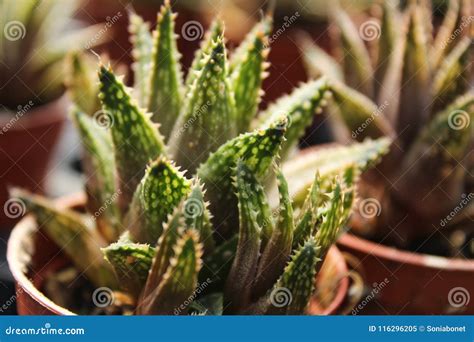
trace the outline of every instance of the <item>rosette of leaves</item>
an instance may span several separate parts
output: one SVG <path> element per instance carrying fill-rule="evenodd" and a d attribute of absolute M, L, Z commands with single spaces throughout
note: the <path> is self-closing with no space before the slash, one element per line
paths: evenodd
<path fill-rule="evenodd" d="M 465 198 L 472 192 L 474 105 L 472 55 L 472 29 L 469 17 L 472 12 L 472 3 L 468 0 L 451 0 L 442 23 L 437 30 L 433 29 L 429 1 L 411 1 L 401 13 L 392 1 L 386 1 L 377 7 L 379 15 L 368 19 L 358 27 L 344 11 L 337 9 L 332 17 L 340 32 L 335 46 L 341 63 L 305 38 L 303 48 L 309 72 L 314 76 L 327 75 L 334 98 L 328 108 L 334 123 L 336 138 L 341 141 L 356 140 L 361 141 L 366 138 L 395 137 L 391 150 L 378 168 L 379 172 L 371 173 L 370 186 L 364 187 L 365 196 L 378 200 L 378 215 L 360 215 L 355 222 L 360 232 L 376 239 L 384 238 L 386 243 L 395 243 L 403 247 L 418 248 L 417 240 L 431 236 L 431 246 L 441 244 L 439 252 L 448 253 L 450 243 L 439 233 L 458 237 L 450 242 L 459 247 L 469 244 L 469 235 L 473 228 L 474 203 L 465 203 Z M 456 218 L 443 221 L 456 208 Z M 458 248 L 451 253 L 458 254 Z"/>
<path fill-rule="evenodd" d="M 71 49 L 75 50 L 89 48 L 101 42 L 106 36 L 95 37 L 101 25 L 80 28 L 80 23 L 73 17 L 82 2 L 78 0 L 67 1 L 55 0 L 24 0 L 20 1 L 10 0 L 1 0 L 0 5 L 0 25 L 2 32 L 0 39 L 0 83 L 2 87 L 0 94 L 0 104 L 6 108 L 16 111 L 19 105 L 23 105 L 32 100 L 37 105 L 44 104 L 57 98 L 64 92 L 64 60 L 66 55 Z"/>
<path fill-rule="evenodd" d="M 354 184 L 360 172 L 377 162 L 388 146 L 388 139 L 370 140 L 347 147 L 334 147 L 305 153 L 304 158 L 292 157 L 299 138 L 324 103 L 328 93 L 326 82 L 322 79 L 305 84 L 271 106 L 256 119 L 268 53 L 267 38 L 271 30 L 271 18 L 264 17 L 228 59 L 223 34 L 223 23 L 217 20 L 210 28 L 185 80 L 181 73 L 174 29 L 175 15 L 167 1 L 160 11 L 155 31 L 150 33 L 148 24 L 132 12 L 130 29 L 133 35 L 135 83 L 132 91 L 107 66 L 99 65 L 98 86 L 91 74 L 77 72 L 87 69 L 88 63 L 78 55 L 72 69 L 74 74 L 71 90 L 76 103 L 73 115 L 83 141 L 86 178 L 87 214 L 83 216 L 70 210 L 59 210 L 47 200 L 18 191 L 11 195 L 23 200 L 39 222 L 40 226 L 63 250 L 96 287 L 107 286 L 129 297 L 137 314 L 219 314 L 251 313 L 303 314 L 315 290 L 315 275 L 349 215 L 355 195 Z M 283 287 L 292 293 L 292 301 L 285 307 L 272 306 L 272 292 Z M 98 92 L 102 108 L 96 113 L 95 98 L 85 95 Z M 266 192 L 276 191 L 278 203 L 272 205 Z M 109 120 L 97 120 L 99 116 L 106 116 Z"/>

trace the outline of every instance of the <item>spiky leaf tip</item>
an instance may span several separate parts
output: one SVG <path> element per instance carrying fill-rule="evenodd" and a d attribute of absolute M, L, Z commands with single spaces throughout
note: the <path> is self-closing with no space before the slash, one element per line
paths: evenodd
<path fill-rule="evenodd" d="M 103 129 L 91 118 L 77 108 L 72 108 L 72 116 L 81 137 L 81 141 L 83 146 L 83 166 L 86 177 L 85 186 L 88 198 L 87 203 L 87 207 L 102 234 L 109 242 L 116 241 L 120 234 L 124 229 L 121 220 L 121 215 L 118 203 L 118 197 L 119 193 L 116 187 L 116 172 L 112 140 L 108 132 Z"/>
<path fill-rule="evenodd" d="M 282 275 L 274 286 L 271 292 L 269 293 L 267 313 L 274 314 L 282 314 L 299 315 L 304 314 L 315 288 L 315 279 L 317 262 L 319 262 L 318 253 L 319 248 L 314 238 L 310 237 L 307 241 L 294 252 Z M 284 303 L 281 303 L 278 295 L 285 299 Z"/>
<path fill-rule="evenodd" d="M 110 129 L 112 136 L 121 193 L 121 207 L 124 214 L 128 207 L 137 186 L 145 173 L 145 169 L 149 162 L 154 160 L 165 152 L 165 145 L 157 127 L 152 122 L 149 116 L 140 109 L 121 80 L 114 75 L 111 69 L 101 65 L 99 70 L 100 90 L 100 96 L 103 106 L 103 118 Z"/>
<path fill-rule="evenodd" d="M 121 288 L 123 290 L 137 298 L 145 285 L 155 252 L 154 248 L 147 244 L 139 244 L 128 241 L 121 240 L 103 249 L 102 250 L 106 259 L 113 267 Z"/>
<path fill-rule="evenodd" d="M 155 244 L 163 230 L 163 225 L 166 221 L 169 215 L 181 201 L 191 191 L 191 183 L 170 161 L 165 158 L 159 158 L 150 165 L 145 174 L 134 195 L 127 218 L 127 224 L 129 228 L 132 240 L 136 242 Z"/>
<path fill-rule="evenodd" d="M 112 267 L 104 260 L 101 249 L 108 244 L 100 235 L 97 231 L 89 228 L 79 214 L 67 209 L 63 209 L 59 210 L 52 202 L 38 195 L 31 194 L 26 191 L 15 188 L 10 191 L 10 197 L 22 203 L 26 208 L 30 212 L 35 216 L 38 226 L 51 240 L 55 242 L 70 259 L 79 271 L 83 272 L 87 277 L 95 286 L 100 287 L 104 286 L 113 289 L 117 289 L 117 282 Z"/>
<path fill-rule="evenodd" d="M 222 36 L 213 42 L 210 54 L 204 56 L 203 66 L 188 93 L 183 110 L 173 130 L 169 143 L 173 157 L 177 164 L 184 167 L 192 175 L 198 166 L 206 160 L 208 156 L 223 144 L 236 135 L 235 116 L 234 110 L 235 106 L 227 75 L 226 50 Z"/>
<path fill-rule="evenodd" d="M 299 139 L 303 136 L 307 127 L 312 123 L 314 114 L 322 112 L 322 108 L 327 104 L 327 99 L 331 95 L 328 89 L 328 83 L 325 77 L 317 80 L 311 81 L 302 85 L 293 91 L 290 95 L 283 97 L 273 104 L 268 107 L 260 116 L 263 123 L 259 127 L 264 128 L 274 123 L 277 118 L 285 115 L 288 121 L 288 126 L 285 135 L 286 140 L 283 145 L 281 155 L 284 159 L 293 150 L 298 143 Z"/>
<path fill-rule="evenodd" d="M 129 27 L 128 29 L 131 36 L 130 40 L 133 46 L 132 53 L 134 61 L 132 65 L 132 69 L 134 73 L 134 91 L 139 104 L 142 107 L 147 106 L 149 97 L 150 75 L 152 60 L 153 39 L 150 30 L 150 25 L 146 22 L 140 16 L 133 12 L 129 13 Z"/>
<path fill-rule="evenodd" d="M 168 139 L 181 110 L 183 103 L 184 90 L 179 60 L 180 56 L 177 47 L 176 40 L 177 36 L 174 31 L 174 22 L 176 15 L 172 13 L 171 6 L 169 1 L 165 1 L 158 15 L 156 31 L 154 33 L 154 43 L 152 53 L 152 61 L 149 87 L 148 110 L 153 113 L 153 121 L 161 124 L 160 129 L 166 140 Z"/>
<path fill-rule="evenodd" d="M 268 38 L 263 31 L 259 31 L 249 33 L 251 42 L 243 52 L 230 75 L 230 81 L 235 100 L 236 110 L 237 129 L 238 133 L 242 133 L 248 131 L 250 124 L 256 113 L 263 93 L 261 88 L 263 80 L 267 75 L 265 70 L 268 66 L 267 59 L 269 53 L 268 44 Z"/>
<path fill-rule="evenodd" d="M 186 304 L 196 298 L 195 290 L 198 284 L 198 274 L 201 267 L 201 259 L 202 253 L 198 235 L 195 231 L 189 230 L 182 235 L 176 244 L 174 253 L 175 257 L 170 262 L 170 264 L 159 285 L 147 296 L 142 298 L 137 309 L 139 314 L 169 315 L 174 314 L 186 314 L 189 308 Z"/>
<path fill-rule="evenodd" d="M 210 210 L 214 217 L 213 222 L 217 230 L 227 238 L 231 237 L 235 231 L 235 227 L 232 223 L 238 219 L 237 200 L 233 192 L 233 187 L 231 179 L 232 174 L 232 170 L 236 165 L 237 161 L 241 159 L 249 168 L 251 172 L 259 179 L 265 174 L 278 152 L 283 141 L 287 123 L 286 118 L 282 117 L 265 129 L 256 130 L 250 133 L 242 134 L 228 142 L 211 155 L 206 162 L 202 164 L 198 171 L 198 175 L 206 187 L 206 198 L 210 203 Z"/>

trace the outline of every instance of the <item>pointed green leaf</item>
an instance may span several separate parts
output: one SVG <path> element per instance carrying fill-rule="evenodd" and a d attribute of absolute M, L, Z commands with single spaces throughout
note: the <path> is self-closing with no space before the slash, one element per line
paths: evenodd
<path fill-rule="evenodd" d="M 356 91 L 337 81 L 333 81 L 330 86 L 333 96 L 333 101 L 338 107 L 341 118 L 351 132 L 352 138 L 362 142 L 366 137 L 375 138 L 379 138 L 385 136 L 394 136 L 393 130 L 389 123 L 386 119 L 383 112 L 386 107 L 390 105 L 386 102 L 379 107 L 363 94 Z"/>
<path fill-rule="evenodd" d="M 346 169 L 355 166 L 359 172 L 362 172 L 379 162 L 382 156 L 386 154 L 391 142 L 388 138 L 381 138 L 376 140 L 369 140 L 349 146 L 336 146 L 309 150 L 300 154 L 283 165 L 283 172 L 289 183 L 290 194 L 296 205 L 302 204 L 307 194 L 308 189 L 314 180 L 315 172 L 318 171 L 321 177 L 325 178 L 332 175 L 343 174 Z M 276 191 L 273 189 L 269 198 L 275 197 Z"/>
<path fill-rule="evenodd" d="M 288 185 L 279 168 L 276 173 L 278 183 L 280 204 L 278 210 L 279 211 L 278 220 L 273 231 L 271 238 L 265 247 L 262 254 L 259 259 L 257 274 L 252 291 L 252 296 L 258 298 L 267 292 L 282 273 L 291 253 L 293 240 L 294 223 L 293 218 L 293 209 L 288 190 Z"/>
<path fill-rule="evenodd" d="M 175 248 L 175 257 L 171 260 L 170 265 L 158 287 L 151 293 L 149 297 L 144 297 L 138 307 L 138 314 L 145 315 L 168 315 L 177 314 L 185 314 L 189 308 L 184 305 L 192 298 L 196 296 L 195 291 L 197 284 L 198 273 L 201 267 L 201 247 L 198 241 L 198 237 L 196 232 L 189 230 L 179 239 Z"/>
<path fill-rule="evenodd" d="M 340 36 L 343 60 L 343 65 L 346 84 L 364 94 L 370 98 L 373 96 L 373 70 L 369 54 L 359 33 L 359 31 L 356 27 L 347 13 L 340 9 L 335 10 L 334 19 L 340 30 Z"/>
<path fill-rule="evenodd" d="M 257 130 L 253 132 L 240 135 L 219 148 L 215 153 L 211 154 L 207 161 L 199 168 L 198 175 L 207 188 L 206 198 L 210 203 L 210 210 L 214 217 L 213 219 L 214 225 L 220 235 L 226 238 L 233 236 L 236 232 L 236 228 L 233 222 L 237 222 L 238 215 L 237 206 L 237 200 L 233 192 L 233 188 L 231 180 L 232 170 L 236 165 L 237 162 L 240 158 L 250 168 L 251 172 L 259 178 L 263 177 L 274 158 L 278 154 L 281 145 L 283 141 L 287 123 L 284 117 L 278 120 L 272 125 L 264 130 Z"/>
<path fill-rule="evenodd" d="M 121 215 L 118 203 L 118 197 L 120 193 L 116 188 L 116 173 L 112 142 L 110 135 L 96 122 L 78 109 L 74 107 L 72 114 L 75 123 L 81 137 L 81 141 L 84 149 L 83 156 L 83 166 L 86 177 L 85 186 L 88 198 L 87 203 L 88 210 L 96 221 L 98 227 L 102 234 L 109 242 L 116 241 L 121 233 L 124 229 L 121 222 Z"/>
<path fill-rule="evenodd" d="M 213 228 L 211 222 L 211 215 L 208 208 L 209 204 L 204 199 L 204 191 L 199 179 L 194 184 L 190 193 L 184 204 L 183 213 L 185 220 L 186 227 L 189 229 L 195 229 L 199 234 L 201 243 L 204 247 L 204 255 L 209 255 L 215 249 L 215 244 L 213 236 Z"/>
<path fill-rule="evenodd" d="M 316 270 L 317 263 L 321 260 L 317 258 L 319 249 L 315 240 L 311 237 L 299 248 L 294 252 L 289 263 L 270 294 L 268 313 L 273 314 L 282 314 L 299 315 L 304 314 L 313 293 L 314 289 Z M 280 303 L 278 296 L 284 296 L 284 302 Z"/>
<path fill-rule="evenodd" d="M 243 45 L 248 48 L 240 52 L 233 60 L 235 65 L 230 76 L 231 87 L 235 97 L 237 128 L 238 133 L 243 133 L 248 131 L 251 122 L 255 116 L 263 93 L 261 89 L 263 80 L 266 76 L 265 70 L 268 65 L 266 61 L 269 51 L 267 47 L 268 43 L 268 38 L 262 30 L 253 30 L 246 39 L 251 43 Z"/>
<path fill-rule="evenodd" d="M 110 128 L 114 145 L 116 163 L 120 185 L 121 195 L 121 207 L 123 212 L 125 212 L 132 198 L 136 188 L 143 176 L 148 163 L 164 153 L 165 147 L 161 136 L 157 128 L 146 114 L 141 111 L 135 101 L 131 98 L 129 93 L 121 80 L 117 79 L 110 69 L 103 66 L 101 66 L 99 73 L 101 97 L 103 105 L 104 113 L 110 121 Z"/>
<path fill-rule="evenodd" d="M 136 191 L 127 218 L 127 224 L 129 228 L 132 240 L 136 242 L 154 244 L 160 236 L 163 230 L 163 224 L 167 219 L 168 215 L 172 213 L 175 208 L 181 201 L 191 191 L 191 182 L 184 177 L 166 158 L 160 158 L 150 165 Z"/>
<path fill-rule="evenodd" d="M 224 294 L 224 305 L 226 313 L 235 313 L 244 308 L 250 302 L 251 288 L 251 284 L 255 277 L 260 250 L 261 242 L 260 236 L 262 227 L 258 223 L 257 216 L 259 207 L 254 205 L 256 200 L 252 185 L 258 182 L 250 168 L 245 165 L 241 160 L 237 165 L 235 186 L 238 200 L 239 216 L 239 239 L 235 257 L 227 279 Z"/>
<path fill-rule="evenodd" d="M 66 83 L 69 93 L 74 104 L 87 114 L 92 115 L 97 112 L 100 108 L 99 92 L 97 76 L 95 69 L 95 64 L 87 55 L 77 52 L 79 53 L 73 53 L 70 57 L 69 74 Z"/>
<path fill-rule="evenodd" d="M 130 241 L 125 241 L 121 240 L 103 249 L 105 257 L 113 267 L 121 288 L 128 293 L 137 298 L 145 285 L 155 252 L 155 249 L 149 245 L 145 244 L 137 244 Z"/>
<path fill-rule="evenodd" d="M 399 134 L 399 138 L 403 146 L 407 146 L 411 143 L 426 119 L 429 107 L 430 79 L 431 74 L 428 56 L 426 31 L 424 25 L 423 13 L 421 7 L 414 5 L 409 8 L 409 18 L 404 53 L 402 73 L 400 87 L 399 91 L 401 100 L 398 109 L 399 115 L 396 129 Z"/>
<path fill-rule="evenodd" d="M 265 128 L 274 122 L 279 117 L 283 115 L 287 117 L 288 121 L 288 127 L 285 136 L 286 140 L 283 145 L 282 150 L 282 158 L 285 158 L 297 145 L 299 140 L 304 134 L 307 127 L 311 125 L 315 113 L 321 113 L 322 109 L 327 103 L 327 97 L 330 96 L 328 90 L 328 84 L 325 78 L 311 81 L 294 90 L 290 95 L 283 97 L 273 104 L 260 115 L 263 123 L 259 128 Z"/>
<path fill-rule="evenodd" d="M 129 32 L 131 36 L 131 42 L 133 46 L 132 54 L 134 61 L 132 65 L 132 69 L 134 74 L 134 90 L 138 103 L 142 107 L 148 106 L 147 105 L 149 97 L 150 75 L 152 60 L 153 39 L 150 30 L 150 25 L 143 20 L 140 16 L 133 12 L 131 12 L 129 16 Z"/>
<path fill-rule="evenodd" d="M 236 132 L 234 110 L 234 104 L 227 77 L 227 66 L 225 46 L 221 36 L 212 45 L 211 55 L 205 55 L 202 69 L 190 89 L 186 101 L 185 106 L 175 126 L 169 143 L 174 160 L 191 174 L 195 172 L 196 168 L 213 152 L 224 143 L 235 136 Z"/>
<path fill-rule="evenodd" d="M 462 40 L 459 43 L 443 61 L 434 78 L 433 83 L 433 94 L 434 98 L 433 111 L 437 111 L 443 108 L 449 104 L 449 102 L 459 94 L 462 94 L 468 90 L 470 85 L 469 78 L 471 77 L 472 51 L 472 39 L 467 37 Z"/>
<path fill-rule="evenodd" d="M 28 211 L 34 214 L 39 228 L 51 239 L 52 239 L 71 260 L 80 272 L 84 272 L 87 277 L 95 286 L 100 287 L 105 286 L 113 289 L 117 288 L 117 284 L 112 267 L 105 261 L 101 249 L 107 244 L 98 232 L 88 227 L 80 216 L 76 213 L 68 209 L 58 210 L 54 204 L 48 200 L 40 196 L 31 194 L 25 191 L 18 189 L 13 189 L 10 193 L 11 197 L 22 202 Z"/>
<path fill-rule="evenodd" d="M 210 55 L 212 52 L 213 44 L 219 37 L 223 37 L 223 29 L 224 23 L 219 19 L 215 19 L 212 23 L 203 40 L 201 43 L 200 48 L 196 51 L 194 59 L 190 68 L 187 75 L 185 83 L 186 87 L 188 93 L 190 88 L 194 83 L 199 71 L 203 70 L 206 55 Z"/>
<path fill-rule="evenodd" d="M 157 28 L 154 34 L 154 41 L 152 56 L 152 60 L 148 106 L 148 110 L 153 113 L 153 121 L 161 123 L 160 130 L 167 140 L 169 137 L 183 105 L 183 95 L 184 90 L 179 60 L 180 56 L 177 47 L 176 39 L 177 35 L 174 32 L 174 22 L 176 15 L 172 13 L 170 2 L 166 1 L 162 7 L 158 16 L 157 24 Z"/>

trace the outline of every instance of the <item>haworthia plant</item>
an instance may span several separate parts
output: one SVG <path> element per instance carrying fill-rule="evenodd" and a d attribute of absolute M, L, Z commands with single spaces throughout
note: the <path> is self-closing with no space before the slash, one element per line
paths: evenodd
<path fill-rule="evenodd" d="M 473 69 L 473 46 L 472 29 L 467 21 L 468 13 L 472 13 L 472 2 L 468 0 L 451 0 L 442 23 L 438 30 L 433 30 L 429 1 L 410 2 L 403 13 L 389 0 L 378 5 L 380 18 L 369 18 L 359 29 L 353 24 L 347 24 L 352 19 L 339 8 L 334 23 L 340 27 L 339 47 L 347 52 L 341 64 L 329 55 L 315 52 L 321 50 L 305 38 L 302 47 L 310 74 L 325 75 L 330 81 L 329 87 L 333 94 L 330 105 L 339 116 L 334 132 L 349 132 L 353 139 L 362 141 L 366 138 L 396 137 L 389 154 L 382 162 L 378 171 L 371 174 L 371 189 L 368 193 L 384 194 L 378 199 L 384 208 L 375 225 L 370 227 L 359 227 L 375 239 L 382 238 L 387 242 L 406 247 L 416 240 L 423 241 L 435 231 L 444 217 L 463 200 L 462 195 L 470 192 L 469 169 L 466 165 L 466 158 L 472 150 L 474 139 L 472 120 L 474 113 L 472 85 Z M 381 24 L 374 27 L 376 36 L 370 43 L 379 53 L 370 53 L 363 43 L 371 37 L 364 36 L 363 25 L 378 23 L 379 19 Z M 445 230 L 472 231 L 472 222 L 451 222 Z M 376 66 L 374 77 L 368 72 L 360 72 L 360 67 L 369 70 L 367 64 Z M 395 226 L 397 232 L 388 236 L 386 229 Z M 347 73 L 339 77 L 333 70 L 343 70 Z M 337 135 L 337 139 L 344 140 L 347 136 Z M 439 238 L 441 245 L 446 244 L 447 240 Z M 367 61 L 367 55 L 376 59 Z M 418 229 L 412 229 L 415 221 Z M 321 64 L 332 67 L 321 68 Z"/>
<path fill-rule="evenodd" d="M 106 231 L 110 245 L 83 245 L 83 239 L 68 246 L 61 237 L 63 233 L 55 224 L 45 231 L 71 255 L 74 266 L 82 270 L 87 262 L 102 252 L 109 264 L 99 257 L 99 265 L 109 272 L 114 270 L 121 293 L 128 296 L 137 314 L 210 314 L 273 313 L 272 294 L 278 286 L 288 286 L 296 301 L 285 310 L 277 310 L 276 313 L 304 314 L 315 290 L 316 262 L 321 263 L 348 218 L 354 198 L 353 183 L 360 172 L 376 162 L 386 151 L 387 140 L 368 141 L 349 147 L 332 147 L 321 149 L 322 154 L 307 153 L 304 166 L 298 159 L 287 159 L 298 140 L 329 97 L 328 82 L 323 79 L 307 83 L 270 107 L 258 121 L 254 119 L 260 99 L 268 48 L 271 20 L 267 15 L 250 33 L 228 62 L 222 23 L 217 20 L 210 28 L 185 82 L 181 82 L 173 26 L 174 17 L 169 2 L 164 3 L 155 33 L 147 33 L 148 25 L 132 13 L 132 33 L 134 37 L 135 76 L 145 78 L 136 81 L 134 93 L 110 69 L 100 64 L 98 78 L 102 112 L 110 124 L 103 127 L 78 109 L 73 113 L 84 144 L 89 200 L 88 211 L 93 210 L 104 201 L 97 211 L 96 227 L 89 232 L 100 236 Z M 147 113 L 141 107 L 146 98 L 158 99 L 146 91 L 168 93 L 174 86 L 184 95 L 177 118 L 176 111 L 157 111 L 156 116 Z M 22 195 L 33 213 L 41 217 L 44 199 Z M 174 124 L 167 148 L 156 120 Z M 84 230 L 79 215 L 66 212 L 70 226 L 64 229 Z M 304 178 L 284 176 L 287 165 L 296 165 Z M 272 205 L 268 184 L 275 184 L 279 203 Z M 88 278 L 96 286 L 103 286 L 104 282 L 97 271 Z M 173 79 L 170 89 L 163 90 L 160 75 L 167 75 L 167 82 Z M 298 193 L 304 193 L 302 205 L 293 198 L 295 184 Z M 120 195 L 120 205 L 108 198 L 116 193 Z M 58 221 L 66 214 L 52 211 Z M 160 56 L 164 49 L 171 49 L 173 54 Z M 154 49 L 148 46 L 154 36 Z M 157 88 L 144 88 L 141 82 Z M 314 181 L 318 168 L 321 175 Z"/>

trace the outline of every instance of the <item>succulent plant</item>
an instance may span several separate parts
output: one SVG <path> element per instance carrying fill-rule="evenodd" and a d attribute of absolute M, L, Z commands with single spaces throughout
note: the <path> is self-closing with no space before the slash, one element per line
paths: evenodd
<path fill-rule="evenodd" d="M 376 6 L 380 17 L 367 19 L 358 29 L 346 13 L 339 9 L 334 12 L 333 19 L 338 28 L 337 52 L 341 58 L 341 63 L 308 40 L 303 38 L 303 49 L 309 72 L 314 76 L 328 76 L 333 99 L 327 109 L 334 124 L 336 138 L 341 141 L 360 140 L 385 136 L 395 137 L 391 150 L 378 167 L 378 172 L 372 172 L 364 196 L 378 201 L 377 215 L 359 215 L 354 221 L 359 233 L 404 247 L 419 248 L 415 240 L 438 236 L 441 244 L 448 243 L 439 233 L 461 232 L 464 239 L 457 239 L 468 243 L 468 235 L 474 227 L 472 221 L 474 203 L 463 203 L 468 195 L 472 193 L 472 164 L 474 104 L 472 56 L 472 2 L 463 0 L 452 0 L 441 25 L 434 36 L 428 1 L 411 1 L 404 11 L 400 12 L 393 1 L 386 1 Z M 454 210 L 460 213 L 446 224 L 443 220 Z"/>
<path fill-rule="evenodd" d="M 355 194 L 355 183 L 360 173 L 378 161 L 389 145 L 388 139 L 370 140 L 347 147 L 334 147 L 306 152 L 303 159 L 289 158 L 283 165 L 281 159 L 290 156 L 313 116 L 325 102 L 329 93 L 324 79 L 307 83 L 274 104 L 256 120 L 267 54 L 267 37 L 271 30 L 271 18 L 267 16 L 255 27 L 228 60 L 223 34 L 223 23 L 216 21 L 208 31 L 185 81 L 180 73 L 173 14 L 167 1 L 159 13 L 156 31 L 151 34 L 142 19 L 132 12 L 130 30 L 133 34 L 135 83 L 133 92 L 107 66 L 99 65 L 98 89 L 87 71 L 88 63 L 80 55 L 73 59 L 72 83 L 82 87 L 70 87 L 77 104 L 72 113 L 83 141 L 88 215 L 81 215 L 70 210 L 59 210 L 45 199 L 16 190 L 11 195 L 24 201 L 46 233 L 64 249 L 74 263 L 96 287 L 106 287 L 121 291 L 131 298 L 134 313 L 143 314 L 267 314 L 303 314 L 315 290 L 315 275 L 350 214 Z M 293 295 L 288 306 L 272 306 L 272 293 L 282 287 Z M 88 96 L 93 89 L 99 92 L 102 108 L 94 114 L 96 98 Z M 278 201 L 274 205 L 268 194 L 276 190 Z M 108 263 L 99 256 L 101 249 Z M 154 121 L 167 123 L 159 126 Z"/>
<path fill-rule="evenodd" d="M 24 0 L 20 2 L 12 0 L 2 0 L 0 4 L 2 35 L 0 39 L 0 83 L 2 87 L 0 94 L 0 104 L 6 108 L 15 111 L 19 105 L 24 105 L 33 100 L 35 105 L 44 104 L 59 97 L 64 91 L 64 60 L 67 53 L 72 49 L 84 49 L 100 43 L 106 36 L 96 37 L 99 25 L 82 28 L 77 20 L 73 18 L 74 13 L 80 6 L 80 1 L 76 0 L 71 1 L 49 0 L 42 1 L 34 0 Z"/>

